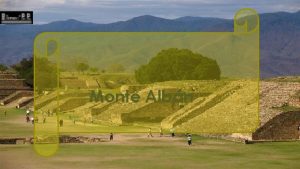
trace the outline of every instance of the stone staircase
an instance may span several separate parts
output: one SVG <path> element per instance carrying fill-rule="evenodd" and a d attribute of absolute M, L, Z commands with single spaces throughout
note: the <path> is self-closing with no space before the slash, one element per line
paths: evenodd
<path fill-rule="evenodd" d="M 300 83 L 296 82 L 261 82 L 260 89 L 260 116 L 261 126 L 263 125 L 270 120 L 281 113 L 283 112 L 279 109 L 275 109 L 281 107 L 286 104 L 290 104 L 293 100 L 293 96 L 298 92 L 296 91 L 300 91 Z"/>
<path fill-rule="evenodd" d="M 109 121 L 114 124 L 120 124 L 118 125 L 125 123 L 132 122 L 139 119 L 142 120 L 142 119 L 138 117 L 144 116 L 143 120 L 147 119 L 147 116 L 149 117 L 148 120 L 152 121 L 151 120 L 151 118 L 155 118 L 154 116 L 159 114 L 160 112 L 162 115 L 162 110 L 170 112 L 170 105 L 165 104 L 160 106 L 161 111 L 160 111 L 154 108 L 158 106 L 156 103 L 149 102 L 145 102 L 145 100 L 144 100 L 147 96 L 148 93 L 151 89 L 155 94 L 159 90 L 177 90 L 177 88 L 166 86 L 164 86 L 164 87 L 155 85 L 146 88 L 138 92 L 141 98 L 140 102 L 134 103 L 130 102 L 126 103 L 118 102 L 112 103 L 108 105 L 102 107 L 97 114 L 97 118 L 103 120 Z M 150 117 L 150 114 L 152 114 L 152 117 Z M 94 113 L 96 113 L 95 110 Z M 147 113 L 145 114 L 142 113 Z"/>
<path fill-rule="evenodd" d="M 23 97 L 32 97 L 33 99 L 33 91 L 15 91 L 15 92 L 1 100 L 0 103 L 1 105 L 5 105 L 10 104 L 10 103 L 20 99 Z"/>
<path fill-rule="evenodd" d="M 61 105 L 71 98 L 88 98 L 90 93 L 89 91 L 80 91 L 74 92 L 76 91 L 72 91 L 68 92 L 62 92 L 58 93 L 56 92 L 52 92 L 47 95 L 43 95 L 39 96 L 36 100 L 35 107 L 38 111 L 40 109 L 45 111 L 49 109 L 53 109 L 57 104 L 57 99 L 59 99 L 59 101 L 60 105 Z"/>
<path fill-rule="evenodd" d="M 14 93 L 17 91 L 31 90 L 31 88 L 26 85 L 24 79 L 19 79 L 16 74 L 10 73 L 5 73 L 1 72 L 0 75 L 0 100 L 5 98 Z"/>
<path fill-rule="evenodd" d="M 190 120 L 204 112 L 221 102 L 241 87 L 240 85 L 234 83 L 229 83 L 219 90 L 212 94 L 207 97 L 200 97 L 196 99 L 191 103 L 184 107 L 180 110 L 164 119 L 161 124 L 163 128 L 172 128 L 176 126 L 178 126 Z"/>

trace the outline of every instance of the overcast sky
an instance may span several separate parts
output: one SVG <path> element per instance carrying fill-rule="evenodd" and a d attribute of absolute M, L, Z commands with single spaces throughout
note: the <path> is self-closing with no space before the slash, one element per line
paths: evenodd
<path fill-rule="evenodd" d="M 0 10 L 34 10 L 34 22 L 40 24 L 59 20 L 74 19 L 87 22 L 102 23 L 111 23 L 111 22 L 127 20 L 134 17 L 144 15 L 152 15 L 160 17 L 172 19 L 184 16 L 197 16 L 208 17 L 233 18 L 235 12 L 240 8 L 249 7 L 256 9 L 260 13 L 276 12 L 278 11 L 295 12 L 300 10 L 300 0 L 223 0 L 0 0 Z"/>

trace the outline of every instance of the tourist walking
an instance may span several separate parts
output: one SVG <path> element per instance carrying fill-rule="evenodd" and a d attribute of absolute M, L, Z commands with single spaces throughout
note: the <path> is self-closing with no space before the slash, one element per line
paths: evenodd
<path fill-rule="evenodd" d="M 30 121 L 29 113 L 28 115 L 26 112 L 26 122 L 29 123 Z"/>
<path fill-rule="evenodd" d="M 175 137 L 175 132 L 174 128 L 171 128 L 170 130 L 172 138 L 173 137 Z"/>
<path fill-rule="evenodd" d="M 299 123 L 298 130 L 298 134 L 300 140 L 300 125 Z"/>
<path fill-rule="evenodd" d="M 113 133 L 110 133 L 110 141 L 113 141 L 114 138 Z"/>
<path fill-rule="evenodd" d="M 148 137 L 153 137 L 152 133 L 152 129 L 150 128 L 149 127 L 148 133 Z"/>
<path fill-rule="evenodd" d="M 63 127 L 63 123 L 64 123 L 62 119 L 59 121 L 60 128 L 61 127 Z"/>
<path fill-rule="evenodd" d="M 32 123 L 33 124 L 34 124 L 34 120 L 35 121 L 33 117 L 31 117 L 30 120 Z"/>
<path fill-rule="evenodd" d="M 47 123 L 46 122 L 46 116 L 43 116 L 43 124 Z"/>
<path fill-rule="evenodd" d="M 191 146 L 192 144 L 192 138 L 191 134 L 188 134 L 187 137 L 188 145 Z"/>

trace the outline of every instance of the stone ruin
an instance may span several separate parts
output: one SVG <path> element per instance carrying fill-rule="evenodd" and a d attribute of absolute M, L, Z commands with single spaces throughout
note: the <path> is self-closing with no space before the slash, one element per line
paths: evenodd
<path fill-rule="evenodd" d="M 300 111 L 296 111 L 292 112 L 286 112 L 278 115 L 272 119 L 262 126 L 252 134 L 252 139 L 255 140 L 295 140 L 299 139 L 300 135 L 299 127 L 300 123 Z"/>
<path fill-rule="evenodd" d="M 230 136 L 237 138 L 255 141 L 265 141 L 296 140 L 300 138 L 300 133 L 299 129 L 300 123 L 300 97 L 299 99 L 300 83 L 298 82 L 282 82 L 262 81 L 260 85 L 260 125 L 258 129 L 252 133 L 246 134 L 240 134 L 236 133 Z M 296 110 L 285 110 L 284 107 L 291 107 Z"/>
<path fill-rule="evenodd" d="M 32 102 L 33 98 L 33 94 L 32 89 L 28 86 L 26 84 L 24 79 L 22 79 L 18 78 L 17 74 L 9 72 L 0 72 L 0 103 L 2 106 L 17 100 L 23 97 L 28 97 L 25 99 L 23 98 L 23 101 L 19 103 L 18 101 L 17 105 L 21 107 L 24 106 L 29 103 Z"/>

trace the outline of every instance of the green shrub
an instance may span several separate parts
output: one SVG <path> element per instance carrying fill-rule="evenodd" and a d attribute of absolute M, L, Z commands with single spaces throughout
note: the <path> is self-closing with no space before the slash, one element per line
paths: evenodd
<path fill-rule="evenodd" d="M 171 48 L 169 49 L 160 51 L 156 56 L 151 59 L 149 63 L 138 68 L 135 72 L 135 76 L 137 81 L 141 83 L 149 83 L 166 81 L 175 80 L 210 80 L 215 79 L 219 80 L 221 72 L 219 67 L 216 61 L 212 59 L 205 57 L 200 54 L 194 53 L 187 49 L 183 49 Z"/>

